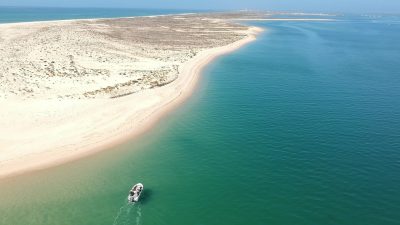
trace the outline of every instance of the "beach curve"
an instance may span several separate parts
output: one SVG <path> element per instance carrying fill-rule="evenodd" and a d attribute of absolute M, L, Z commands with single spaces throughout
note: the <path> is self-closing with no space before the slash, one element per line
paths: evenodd
<path fill-rule="evenodd" d="M 0 149 L 9 149 L 0 155 L 0 178 L 2 178 L 47 168 L 81 158 L 102 150 L 108 149 L 124 142 L 138 137 L 145 132 L 149 130 L 162 118 L 169 112 L 178 106 L 190 96 L 199 80 L 201 71 L 207 64 L 217 57 L 235 50 L 246 44 L 255 40 L 261 29 L 256 27 L 251 27 L 246 32 L 246 37 L 233 43 L 227 45 L 204 50 L 188 61 L 179 70 L 180 76 L 174 81 L 163 86 L 112 99 L 60 99 L 10 100 L 1 100 L 2 109 L 0 113 L 2 117 L 7 116 L 7 120 L 2 122 L 4 126 L 1 130 Z M 39 123 L 31 122 L 32 111 L 40 114 Z M 22 125 L 18 123 L 21 119 L 25 121 Z M 15 114 L 15 118 L 9 117 Z M 47 110 L 50 107 L 52 111 Z"/>

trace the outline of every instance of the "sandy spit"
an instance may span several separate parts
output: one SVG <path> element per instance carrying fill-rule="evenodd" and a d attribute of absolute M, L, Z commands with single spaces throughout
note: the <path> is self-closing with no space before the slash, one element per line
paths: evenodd
<path fill-rule="evenodd" d="M 261 32 L 260 28 L 253 27 L 248 30 L 245 38 L 224 46 L 204 50 L 182 65 L 179 69 L 180 76 L 173 82 L 158 88 L 149 89 L 133 94 L 122 97 L 109 99 L 33 99 L 28 101 L 24 100 L 6 99 L 0 101 L 0 179 L 19 174 L 40 170 L 81 158 L 112 147 L 138 137 L 155 126 L 166 114 L 174 109 L 190 97 L 200 78 L 202 69 L 210 62 L 217 57 L 231 52 L 256 39 L 256 35 Z"/>

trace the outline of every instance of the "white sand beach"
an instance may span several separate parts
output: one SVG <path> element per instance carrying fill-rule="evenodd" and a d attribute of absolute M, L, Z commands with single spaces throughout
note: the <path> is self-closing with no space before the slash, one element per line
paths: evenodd
<path fill-rule="evenodd" d="M 239 18 L 234 20 L 238 21 L 337 21 L 334 19 L 316 18 Z"/>
<path fill-rule="evenodd" d="M 34 170 L 38 170 L 79 158 L 111 147 L 133 138 L 148 130 L 169 111 L 173 109 L 189 97 L 196 85 L 203 67 L 216 57 L 234 50 L 254 40 L 260 29 L 236 24 L 224 19 L 199 15 L 186 14 L 173 16 L 63 21 L 8 24 L 0 24 L 0 178 Z"/>

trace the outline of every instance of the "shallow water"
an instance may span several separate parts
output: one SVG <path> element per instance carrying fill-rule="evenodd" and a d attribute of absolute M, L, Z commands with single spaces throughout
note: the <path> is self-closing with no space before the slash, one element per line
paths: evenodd
<path fill-rule="evenodd" d="M 195 12 L 201 12 L 197 10 L 177 10 L 169 9 L 171 10 L 161 9 L 135 9 L 125 8 L 127 9 L 119 8 L 110 9 L 108 8 L 65 8 L 43 7 L 0 7 L 0 23 L 22 22 L 37 21 L 59 20 L 70 19 L 79 19 L 102 18 L 130 17 L 135 16 L 141 16 L 160 15 L 173 14 Z"/>
<path fill-rule="evenodd" d="M 265 22 L 253 23 L 268 29 L 256 41 L 233 53 L 218 59 L 206 68 L 200 86 L 190 100 L 159 123 L 154 130 L 135 141 L 111 150 L 55 168 L 0 181 L 0 224 L 150 224 L 186 225 L 193 224 L 221 225 L 226 224 L 358 224 L 362 225 L 397 224 L 400 219 L 400 66 L 400 25 L 398 17 L 376 19 L 345 17 L 335 22 Z M 146 186 L 141 201 L 134 205 L 127 204 L 126 197 L 131 186 L 140 181 Z"/>

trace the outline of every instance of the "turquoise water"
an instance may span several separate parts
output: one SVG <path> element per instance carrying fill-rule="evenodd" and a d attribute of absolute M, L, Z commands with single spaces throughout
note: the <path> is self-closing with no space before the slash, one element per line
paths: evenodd
<path fill-rule="evenodd" d="M 267 22 L 253 23 L 268 29 L 256 41 L 229 55 L 220 58 L 206 68 L 200 86 L 191 99 L 177 110 L 170 114 L 152 130 L 138 140 L 108 151 L 58 167 L 0 181 L 0 224 L 127 224 L 206 225 L 325 224 L 358 224 L 363 225 L 400 224 L 400 80 L 400 21 L 398 17 L 373 19 L 362 17 L 345 17 L 335 22 Z M 144 182 L 145 188 L 141 202 L 135 205 L 127 205 L 126 198 L 129 188 L 136 182 Z"/>
<path fill-rule="evenodd" d="M 195 10 L 176 10 L 172 9 L 168 10 L 164 9 L 142 9 L 116 8 L 112 9 L 106 8 L 53 8 L 49 7 L 47 8 L 41 7 L 0 7 L 0 23 L 20 22 L 39 21 L 74 19 L 103 18 L 127 17 L 136 16 L 162 15 L 169 14 L 173 14 L 195 12 L 200 12 Z"/>

